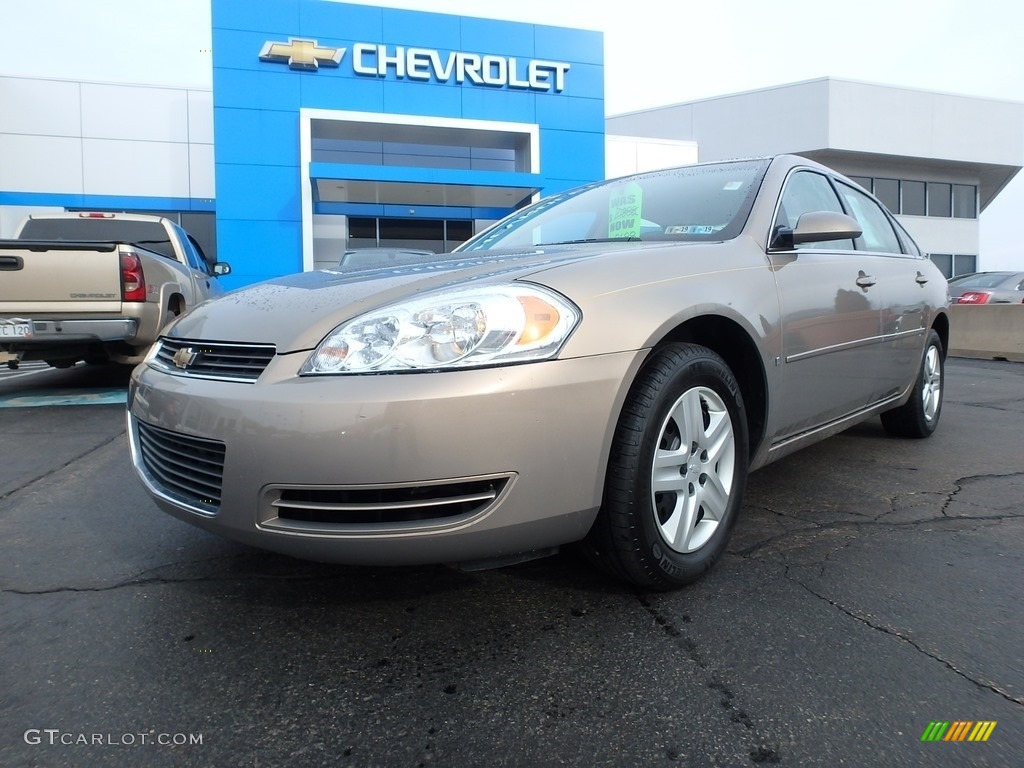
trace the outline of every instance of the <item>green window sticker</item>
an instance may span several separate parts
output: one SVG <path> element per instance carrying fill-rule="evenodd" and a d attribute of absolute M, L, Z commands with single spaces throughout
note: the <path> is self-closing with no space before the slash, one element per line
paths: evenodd
<path fill-rule="evenodd" d="M 631 237 L 640 238 L 642 230 L 642 204 L 643 190 L 637 183 L 632 182 L 614 191 L 609 200 L 609 217 L 608 234 L 609 238 L 627 238 Z"/>

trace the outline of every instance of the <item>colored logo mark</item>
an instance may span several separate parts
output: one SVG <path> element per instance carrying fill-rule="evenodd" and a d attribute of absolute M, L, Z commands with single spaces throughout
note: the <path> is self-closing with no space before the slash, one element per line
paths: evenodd
<path fill-rule="evenodd" d="M 921 742 L 934 742 L 938 741 L 961 742 L 965 741 L 980 742 L 987 741 L 997 725 L 997 721 L 931 721 L 920 738 Z"/>
<path fill-rule="evenodd" d="M 290 68 L 309 71 L 316 71 L 321 66 L 338 67 L 345 52 L 344 48 L 320 46 L 316 41 L 296 38 L 289 38 L 289 43 L 273 42 L 266 42 L 259 55 L 261 61 L 287 63 Z"/>

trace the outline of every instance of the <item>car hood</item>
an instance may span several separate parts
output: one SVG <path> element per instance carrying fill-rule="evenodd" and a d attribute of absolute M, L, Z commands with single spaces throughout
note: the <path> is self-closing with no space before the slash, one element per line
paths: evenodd
<path fill-rule="evenodd" d="M 173 325 L 166 336 L 214 341 L 274 344 L 279 354 L 312 349 L 337 325 L 358 315 L 420 293 L 473 282 L 508 282 L 560 265 L 596 257 L 623 249 L 627 244 L 602 243 L 582 245 L 544 246 L 527 251 L 490 251 L 427 257 L 421 262 L 386 268 L 346 272 L 329 270 L 294 274 L 233 291 L 196 307 Z M 636 248 L 638 243 L 629 243 L 628 247 Z"/>

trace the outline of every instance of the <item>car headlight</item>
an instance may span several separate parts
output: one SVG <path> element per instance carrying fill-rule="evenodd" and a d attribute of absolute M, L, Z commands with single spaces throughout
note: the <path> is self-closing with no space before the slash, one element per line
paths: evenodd
<path fill-rule="evenodd" d="M 336 327 L 317 347 L 299 372 L 303 375 L 320 375 L 460 368 L 541 360 L 554 357 L 580 321 L 581 314 L 578 308 L 562 296 L 538 286 L 512 284 L 451 289 L 420 296 L 358 316 Z"/>

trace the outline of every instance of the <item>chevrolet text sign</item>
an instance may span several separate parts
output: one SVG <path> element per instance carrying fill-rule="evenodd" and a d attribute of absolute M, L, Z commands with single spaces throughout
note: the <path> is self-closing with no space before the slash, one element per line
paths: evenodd
<path fill-rule="evenodd" d="M 466 83 L 483 86 L 542 91 L 563 92 L 565 85 L 565 77 L 570 68 L 569 63 L 534 59 L 521 61 L 515 57 L 459 52 L 444 53 L 431 49 L 363 43 L 356 43 L 352 49 L 352 71 L 358 75 L 382 78 L 392 77 L 409 80 Z M 266 42 L 258 56 L 262 61 L 286 63 L 293 69 L 315 71 L 321 66 L 338 67 L 345 57 L 346 49 L 321 46 L 314 40 L 290 38 L 288 43 Z"/>

